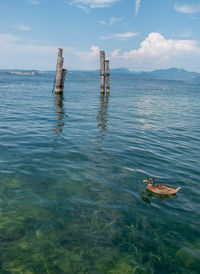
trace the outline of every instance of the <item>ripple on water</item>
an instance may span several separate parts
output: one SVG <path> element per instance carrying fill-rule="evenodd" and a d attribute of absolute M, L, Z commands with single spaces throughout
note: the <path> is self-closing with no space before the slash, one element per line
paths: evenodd
<path fill-rule="evenodd" d="M 66 81 L 66 89 L 63 96 L 51 96 L 54 75 L 50 73 L 33 77 L 0 76 L 0 95 L 1 99 L 0 116 L 0 148 L 1 152 L 0 163 L 0 237 L 2 254 L 0 268 L 2 273 L 12 272 L 21 273 L 198 273 L 200 248 L 199 219 L 199 150 L 200 128 L 198 123 L 200 98 L 199 87 L 182 82 L 131 79 L 131 75 L 112 76 L 110 96 L 99 96 L 98 76 L 92 74 L 70 72 Z M 183 187 L 174 199 L 154 196 L 146 191 L 146 187 L 142 180 L 152 175 L 156 182 Z"/>

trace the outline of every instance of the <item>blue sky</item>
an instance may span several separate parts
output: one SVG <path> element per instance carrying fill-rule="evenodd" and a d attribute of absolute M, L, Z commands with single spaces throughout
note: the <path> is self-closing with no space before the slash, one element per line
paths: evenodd
<path fill-rule="evenodd" d="M 147 71 L 164 68 L 175 67 L 200 72 L 200 1 L 196 0 L 0 0 L 0 68 L 7 68 L 52 70 L 56 67 L 57 47 L 64 47 L 65 68 L 70 69 L 79 69 L 90 70 L 99 68 L 99 50 L 104 50 L 112 68 L 123 67 L 136 71 Z"/>

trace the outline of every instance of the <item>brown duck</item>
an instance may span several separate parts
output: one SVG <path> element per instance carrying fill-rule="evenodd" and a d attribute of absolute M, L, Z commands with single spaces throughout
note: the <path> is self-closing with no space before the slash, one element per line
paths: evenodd
<path fill-rule="evenodd" d="M 156 184 L 154 183 L 154 179 L 150 177 L 146 180 L 143 180 L 143 182 L 148 182 L 147 187 L 146 186 L 147 190 L 148 190 L 154 193 L 162 195 L 170 195 L 175 194 L 182 188 L 180 187 L 175 187 L 163 184 Z"/>

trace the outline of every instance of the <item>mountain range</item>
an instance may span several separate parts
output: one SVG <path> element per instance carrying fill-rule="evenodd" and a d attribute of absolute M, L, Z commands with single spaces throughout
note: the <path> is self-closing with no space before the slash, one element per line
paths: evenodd
<path fill-rule="evenodd" d="M 128 69 L 124 68 L 120 68 L 118 69 L 113 69 L 112 68 L 111 73 L 116 74 L 123 74 L 123 73 L 127 74 L 127 73 L 132 75 L 134 78 L 143 79 L 151 79 L 170 80 L 188 81 L 197 82 L 195 81 L 200 82 L 200 73 L 192 72 L 187 71 L 187 70 L 175 68 L 164 69 L 156 70 L 148 72 L 144 72 L 144 71 L 139 72 L 129 71 Z"/>
<path fill-rule="evenodd" d="M 125 68 L 115 68 L 117 69 L 112 69 L 111 68 L 110 73 L 114 75 L 121 74 L 119 75 L 127 74 L 136 79 L 151 79 L 168 80 L 172 80 L 185 81 L 195 83 L 200 83 L 200 73 L 194 72 L 190 72 L 186 70 L 183 69 L 173 68 L 156 70 L 148 72 L 142 71 L 139 72 L 131 71 Z M 13 74 L 21 76 L 26 75 L 31 75 L 33 76 L 45 73 L 50 74 L 55 74 L 55 71 L 45 71 L 29 70 L 0 70 L 0 74 Z M 76 72 L 77 73 L 88 73 L 88 71 L 71 71 L 69 70 L 70 73 Z M 94 70 L 96 71 L 89 71 L 90 73 L 99 74 L 99 70 Z"/>

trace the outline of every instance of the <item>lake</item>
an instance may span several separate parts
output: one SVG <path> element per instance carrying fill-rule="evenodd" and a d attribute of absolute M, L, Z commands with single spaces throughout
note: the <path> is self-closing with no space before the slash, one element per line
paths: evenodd
<path fill-rule="evenodd" d="M 134 79 L 131 74 L 111 75 L 111 91 L 109 96 L 100 96 L 99 76 L 93 73 L 69 72 L 66 78 L 64 96 L 52 94 L 54 74 L 46 73 L 28 76 L 5 74 L 0 74 L 0 238 L 0 273 L 142 273 L 199 273 L 200 265 L 200 148 L 200 86 L 182 81 L 171 81 Z M 156 183 L 162 183 L 183 187 L 174 199 L 154 196 L 146 191 L 146 184 L 141 181 L 150 176 L 154 177 Z"/>

